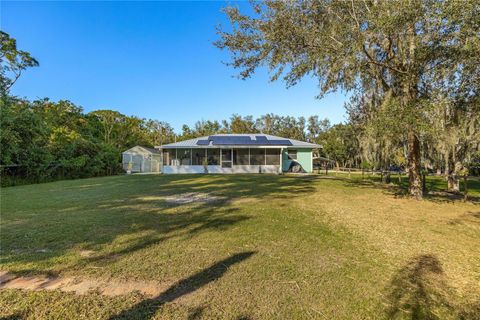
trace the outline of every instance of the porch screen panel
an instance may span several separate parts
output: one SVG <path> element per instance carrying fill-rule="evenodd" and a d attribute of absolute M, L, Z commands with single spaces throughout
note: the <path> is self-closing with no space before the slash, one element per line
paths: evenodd
<path fill-rule="evenodd" d="M 232 168 L 232 160 L 233 156 L 232 153 L 232 149 L 221 149 L 221 167 L 224 168 Z"/>
<path fill-rule="evenodd" d="M 163 152 L 163 165 L 167 166 L 171 166 L 176 165 L 176 150 L 174 149 L 164 149 Z"/>
<path fill-rule="evenodd" d="M 220 163 L 220 149 L 207 149 L 207 157 L 208 165 L 219 165 Z"/>
<path fill-rule="evenodd" d="M 265 165 L 265 148 L 254 148 L 250 149 L 250 161 L 251 165 Z"/>
<path fill-rule="evenodd" d="M 247 148 L 239 148 L 233 150 L 234 154 L 234 165 L 249 165 L 249 149 Z"/>
<path fill-rule="evenodd" d="M 280 149 L 266 149 L 266 165 L 280 165 Z"/>
<path fill-rule="evenodd" d="M 192 164 L 195 165 L 204 165 L 204 163 L 206 159 L 206 150 L 204 149 L 192 149 Z"/>
<path fill-rule="evenodd" d="M 177 155 L 179 162 L 180 165 L 191 165 L 191 149 L 177 149 Z"/>

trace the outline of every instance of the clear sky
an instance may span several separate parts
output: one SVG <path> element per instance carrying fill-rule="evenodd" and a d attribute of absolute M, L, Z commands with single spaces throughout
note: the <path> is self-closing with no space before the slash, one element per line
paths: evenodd
<path fill-rule="evenodd" d="M 345 121 L 344 101 L 346 97 L 340 92 L 331 94 L 321 100 L 315 99 L 318 89 L 316 80 L 309 78 L 293 88 L 286 89 L 283 82 L 269 82 L 267 70 L 259 70 L 254 77 L 245 81 L 236 78 L 236 71 L 222 63 L 229 60 L 228 52 L 219 50 L 211 43 L 217 39 L 215 27 L 219 24 L 229 26 L 221 9 L 226 2 L 1 2 L 1 29 L 17 39 L 17 47 L 31 53 L 40 63 L 40 67 L 27 70 L 11 90 L 13 94 L 31 99 L 47 97 L 53 100 L 67 99 L 84 108 L 86 112 L 98 109 L 113 109 L 125 114 L 168 121 L 178 132 L 183 124 L 193 125 L 195 121 L 202 119 L 219 120 L 229 118 L 232 113 L 257 116 L 267 113 L 297 116 L 318 114 L 321 118 L 327 117 L 334 123 Z"/>

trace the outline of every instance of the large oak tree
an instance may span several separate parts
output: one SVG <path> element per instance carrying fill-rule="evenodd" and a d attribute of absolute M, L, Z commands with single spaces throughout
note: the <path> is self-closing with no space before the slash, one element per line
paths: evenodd
<path fill-rule="evenodd" d="M 217 47 L 230 50 L 232 59 L 230 65 L 240 70 L 240 76 L 245 79 L 251 76 L 257 68 L 266 66 L 271 72 L 271 80 L 283 78 L 288 86 L 294 85 L 307 75 L 316 77 L 319 81 L 320 95 L 339 89 L 359 95 L 373 92 L 380 101 L 388 96 L 388 103 L 395 106 L 396 113 L 388 114 L 407 136 L 408 155 L 409 193 L 418 198 L 422 198 L 421 165 L 421 146 L 420 141 L 426 113 L 432 87 L 442 87 L 435 81 L 457 81 L 454 75 L 463 70 L 465 61 L 479 52 L 479 26 L 480 4 L 476 1 L 448 1 L 420 0 L 378 1 L 374 0 L 342 1 L 321 0 L 313 1 L 274 1 L 266 0 L 262 2 L 252 2 L 252 10 L 244 14 L 236 7 L 227 7 L 225 11 L 231 21 L 231 28 L 219 28 L 220 39 L 216 43 Z"/>

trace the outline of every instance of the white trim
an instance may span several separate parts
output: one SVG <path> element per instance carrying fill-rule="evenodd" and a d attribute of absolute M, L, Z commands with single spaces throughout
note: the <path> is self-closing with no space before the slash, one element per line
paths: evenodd
<path fill-rule="evenodd" d="M 260 168 L 262 168 L 262 173 L 267 173 L 276 174 L 279 172 L 280 166 L 274 165 L 268 165 L 264 166 L 260 165 L 236 165 L 231 168 L 222 168 L 221 165 L 208 165 L 207 168 L 209 174 L 231 174 L 254 173 L 258 173 Z M 200 174 L 205 173 L 204 166 L 198 165 L 182 165 L 178 166 L 164 166 L 164 174 L 187 174 L 196 173 Z"/>

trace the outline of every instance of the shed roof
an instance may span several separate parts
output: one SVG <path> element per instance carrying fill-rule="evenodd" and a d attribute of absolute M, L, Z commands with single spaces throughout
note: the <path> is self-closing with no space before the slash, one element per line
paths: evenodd
<path fill-rule="evenodd" d="M 140 148 L 144 150 L 148 153 L 156 154 L 160 154 L 160 152 L 159 150 L 154 148 L 150 148 L 142 146 L 136 145 L 138 146 L 136 146 L 124 151 L 123 153 L 129 153 L 127 152 L 132 151 L 138 148 Z"/>
<path fill-rule="evenodd" d="M 322 148 L 322 146 L 317 144 L 286 138 L 265 134 L 215 134 L 217 135 L 205 136 L 196 138 L 177 142 L 163 145 L 164 146 L 156 146 L 155 148 L 163 149 L 168 148 L 218 148 L 231 146 L 227 144 L 217 145 L 212 144 L 211 137 L 249 137 L 252 141 L 256 141 L 258 137 L 262 137 L 260 139 L 265 139 L 268 141 L 264 145 L 258 144 L 253 145 L 249 143 L 231 145 L 233 147 L 264 147 L 266 146 L 271 147 L 300 148 Z M 205 141 L 206 140 L 210 140 L 210 141 L 207 145 L 198 144 L 199 140 Z M 282 143 L 277 145 L 274 141 L 281 141 Z M 288 141 L 289 145 L 287 146 L 282 142 Z M 273 140 L 273 144 L 268 142 Z"/>

